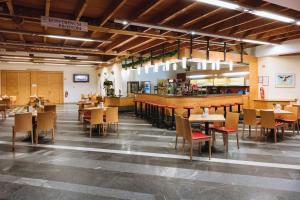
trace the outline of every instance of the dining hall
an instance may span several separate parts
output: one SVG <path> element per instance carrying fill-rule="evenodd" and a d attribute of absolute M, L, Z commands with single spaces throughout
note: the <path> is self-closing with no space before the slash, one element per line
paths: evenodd
<path fill-rule="evenodd" d="M 70 0 L 0 0 L 0 200 L 60 199 L 151 200 L 300 200 L 300 0 Z"/>

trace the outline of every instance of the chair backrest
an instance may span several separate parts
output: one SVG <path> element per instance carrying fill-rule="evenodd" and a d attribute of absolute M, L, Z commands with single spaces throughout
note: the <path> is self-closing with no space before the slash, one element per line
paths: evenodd
<path fill-rule="evenodd" d="M 15 132 L 23 132 L 32 131 L 32 113 L 16 113 L 15 116 L 14 128 Z"/>
<path fill-rule="evenodd" d="M 286 118 L 291 119 L 296 121 L 299 117 L 298 114 L 298 109 L 297 107 L 289 106 L 285 106 L 284 110 L 291 112 L 293 113 L 291 114 L 286 115 Z"/>
<path fill-rule="evenodd" d="M 274 128 L 275 126 L 275 116 L 274 111 L 270 111 L 262 110 L 260 111 L 261 121 L 261 126 L 264 128 Z"/>
<path fill-rule="evenodd" d="M 181 117 L 182 128 L 184 136 L 183 134 L 183 138 L 188 141 L 192 141 L 192 136 L 191 125 L 188 119 L 183 117 Z"/>
<path fill-rule="evenodd" d="M 215 114 L 224 114 L 224 109 L 220 107 L 216 109 L 218 110 L 215 111 Z"/>
<path fill-rule="evenodd" d="M 6 105 L 4 104 L 0 104 L 0 111 L 6 111 Z"/>
<path fill-rule="evenodd" d="M 176 115 L 175 119 L 176 121 L 176 135 L 180 137 L 184 137 L 182 122 L 182 118 L 181 120 L 182 117 L 180 115 Z"/>
<path fill-rule="evenodd" d="M 105 121 L 103 121 L 104 110 L 100 108 L 98 109 L 91 110 L 91 116 L 90 123 L 93 124 L 101 124 Z"/>
<path fill-rule="evenodd" d="M 52 112 L 56 113 L 56 105 L 44 105 L 44 112 Z"/>
<path fill-rule="evenodd" d="M 225 126 L 226 128 L 235 129 L 233 130 L 238 130 L 239 114 L 239 113 L 228 112 L 226 115 Z"/>
<path fill-rule="evenodd" d="M 203 109 L 199 107 L 195 107 L 197 108 L 191 110 L 191 114 L 203 114 Z"/>
<path fill-rule="evenodd" d="M 108 109 L 107 107 L 106 114 L 106 122 L 109 123 L 118 123 L 119 121 L 118 111 L 118 107 L 109 107 Z"/>
<path fill-rule="evenodd" d="M 50 111 L 51 112 L 43 112 L 37 113 L 37 129 L 39 130 L 54 129 L 54 119 L 55 113 Z"/>
<path fill-rule="evenodd" d="M 94 101 L 92 102 L 97 101 L 97 97 L 98 96 L 94 95 L 92 96 L 91 97 L 91 101 Z"/>
<path fill-rule="evenodd" d="M 242 122 L 246 125 L 256 125 L 256 110 L 254 109 L 243 109 L 244 118 L 244 122 Z"/>

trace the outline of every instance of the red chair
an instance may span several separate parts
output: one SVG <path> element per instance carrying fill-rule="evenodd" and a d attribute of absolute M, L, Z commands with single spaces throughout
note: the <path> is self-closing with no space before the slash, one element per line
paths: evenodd
<path fill-rule="evenodd" d="M 209 159 L 211 159 L 211 142 L 212 144 L 211 136 L 206 135 L 201 132 L 192 131 L 191 126 L 189 120 L 185 118 L 181 118 L 182 122 L 182 128 L 184 136 L 184 140 L 183 149 L 186 140 L 189 144 L 190 142 L 190 160 L 192 160 L 193 150 L 193 142 L 195 141 L 199 141 L 199 150 L 201 153 L 201 142 L 209 141 Z"/>
<path fill-rule="evenodd" d="M 223 140 L 226 147 L 226 153 L 228 150 L 228 135 L 231 134 L 236 134 L 237 144 L 239 150 L 239 144 L 238 131 L 239 113 L 236 113 L 228 112 L 226 117 L 225 126 L 215 127 L 213 130 L 213 135 L 212 133 L 214 143 L 215 141 L 215 132 L 218 132 L 223 134 Z"/>

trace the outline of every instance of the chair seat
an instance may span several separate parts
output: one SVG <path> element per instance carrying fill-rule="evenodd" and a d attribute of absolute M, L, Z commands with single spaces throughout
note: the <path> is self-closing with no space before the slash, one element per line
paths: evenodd
<path fill-rule="evenodd" d="M 217 127 L 213 129 L 215 129 L 215 131 L 225 133 L 233 133 L 237 132 L 237 130 L 232 128 L 221 127 Z"/>
<path fill-rule="evenodd" d="M 192 134 L 192 138 L 193 140 L 202 139 L 208 139 L 212 137 L 207 135 L 206 135 L 201 132 L 200 132 L 196 131 L 198 132 L 193 132 Z"/>
<path fill-rule="evenodd" d="M 275 127 L 279 127 L 284 126 L 284 123 L 280 122 L 276 122 L 275 125 Z"/>
<path fill-rule="evenodd" d="M 298 121 L 299 120 L 295 119 L 284 118 L 279 120 L 282 122 L 285 123 L 294 123 Z"/>

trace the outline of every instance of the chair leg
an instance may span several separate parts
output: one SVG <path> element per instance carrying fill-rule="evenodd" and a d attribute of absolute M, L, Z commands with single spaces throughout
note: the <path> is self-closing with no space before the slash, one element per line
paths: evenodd
<path fill-rule="evenodd" d="M 55 138 L 55 132 L 53 128 L 52 130 L 52 144 L 54 144 Z"/>
<path fill-rule="evenodd" d="M 190 147 L 190 159 L 192 162 L 193 149 L 193 142 L 191 142 Z"/>
<path fill-rule="evenodd" d="M 274 128 L 274 143 L 277 143 L 277 130 L 278 129 Z"/>
<path fill-rule="evenodd" d="M 90 125 L 90 139 L 92 136 L 92 125 Z"/>
<path fill-rule="evenodd" d="M 228 134 L 225 134 L 225 142 L 226 144 L 225 143 L 226 152 L 228 152 Z"/>
<path fill-rule="evenodd" d="M 239 140 L 238 131 L 236 134 L 237 141 L 237 145 L 238 149 L 240 148 L 239 145 Z"/>
<path fill-rule="evenodd" d="M 176 134 L 175 145 L 175 150 L 177 150 L 177 146 L 178 136 Z"/>
<path fill-rule="evenodd" d="M 35 144 L 38 144 L 38 138 L 39 132 L 40 131 L 36 130 L 35 135 Z"/>
<path fill-rule="evenodd" d="M 183 139 L 182 150 L 183 148 L 183 154 L 185 151 L 185 139 Z"/>
<path fill-rule="evenodd" d="M 249 125 L 249 138 L 251 138 L 251 125 Z"/>
<path fill-rule="evenodd" d="M 211 158 L 211 147 L 212 139 L 210 139 L 209 142 L 209 161 Z"/>
<path fill-rule="evenodd" d="M 245 124 L 243 124 L 242 137 L 243 140 L 244 138 L 244 136 Z"/>
<path fill-rule="evenodd" d="M 284 127 L 281 128 L 282 132 L 282 137 L 284 141 L 285 135 L 284 137 L 285 134 Z"/>
<path fill-rule="evenodd" d="M 198 148 L 199 153 L 203 152 L 202 151 L 202 142 L 200 140 Z"/>
<path fill-rule="evenodd" d="M 297 132 L 298 136 L 299 134 L 300 129 L 299 131 L 299 125 L 298 121 L 296 122 L 297 128 Z"/>
<path fill-rule="evenodd" d="M 296 123 L 294 122 L 292 126 L 293 126 L 293 136 L 295 136 Z"/>
<path fill-rule="evenodd" d="M 226 137 L 224 133 L 223 135 L 223 144 L 225 147 L 226 143 Z"/>
<path fill-rule="evenodd" d="M 33 145 L 34 143 L 34 137 L 33 139 L 34 135 L 33 137 L 33 131 L 30 132 L 31 136 L 31 141 Z"/>
<path fill-rule="evenodd" d="M 15 146 L 16 132 L 14 130 L 14 129 L 13 127 L 12 136 L 12 151 L 15 151 Z"/>

